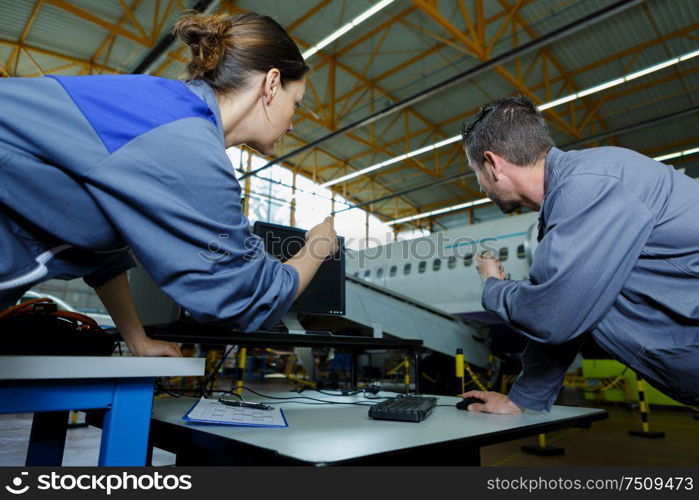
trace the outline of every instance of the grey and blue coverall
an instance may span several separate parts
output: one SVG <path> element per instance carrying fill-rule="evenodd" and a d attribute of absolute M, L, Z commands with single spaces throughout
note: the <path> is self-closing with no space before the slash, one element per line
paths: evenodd
<path fill-rule="evenodd" d="M 225 151 L 220 111 L 212 89 L 202 81 L 184 82 L 141 75 L 17 78 L 0 79 L 0 309 L 12 305 L 28 287 L 51 278 L 70 279 L 82 276 L 89 285 L 98 287 L 134 265 L 129 248 L 158 285 L 199 321 L 226 320 L 245 332 L 277 323 L 293 302 L 298 288 L 298 272 L 265 254 L 261 240 L 250 234 L 248 221 L 241 211 L 241 190 Z"/>
<path fill-rule="evenodd" d="M 539 242 L 528 279 L 520 281 L 487 278 L 481 299 L 483 307 L 530 339 L 522 357 L 523 369 L 508 396 L 515 404 L 534 410 L 549 410 L 560 391 L 565 372 L 572 362 L 586 334 L 591 334 L 601 347 L 668 395 L 686 404 L 699 404 L 699 218 L 696 213 L 699 196 L 699 183 L 673 168 L 631 150 L 610 147 L 564 152 L 554 146 L 545 157 L 545 194 L 539 217 Z"/>

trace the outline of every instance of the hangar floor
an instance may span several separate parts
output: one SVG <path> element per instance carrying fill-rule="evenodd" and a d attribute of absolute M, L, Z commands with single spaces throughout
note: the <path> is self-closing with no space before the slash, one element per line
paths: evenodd
<path fill-rule="evenodd" d="M 548 443 L 565 449 L 565 455 L 550 457 L 541 457 L 521 452 L 521 445 L 536 445 L 536 438 L 532 437 L 482 448 L 481 456 L 484 466 L 538 466 L 542 465 L 617 466 L 699 466 L 699 420 L 695 420 L 691 412 L 651 407 L 650 420 L 652 430 L 665 431 L 666 438 L 652 440 L 629 436 L 627 430 L 640 428 L 640 413 L 636 410 L 631 410 L 626 407 L 592 405 L 580 398 L 574 393 L 568 392 L 561 404 L 603 407 L 609 411 L 610 419 L 593 424 L 591 429 L 567 429 L 547 434 Z M 0 466 L 20 466 L 24 464 L 31 423 L 31 414 L 16 415 L 0 415 Z M 101 430 L 91 427 L 69 429 L 64 458 L 64 466 L 96 466 Z M 165 451 L 156 449 L 153 458 L 153 466 L 172 466 L 175 461 L 174 455 Z M 279 384 L 251 384 L 253 387 L 262 391 L 280 390 Z"/>

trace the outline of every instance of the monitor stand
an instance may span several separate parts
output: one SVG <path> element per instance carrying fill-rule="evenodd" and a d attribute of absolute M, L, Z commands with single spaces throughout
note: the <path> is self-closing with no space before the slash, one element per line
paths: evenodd
<path fill-rule="evenodd" d="M 296 313 L 288 312 L 283 316 L 282 322 L 287 329 L 289 334 L 305 334 L 306 331 L 299 321 Z"/>
<path fill-rule="evenodd" d="M 297 313 L 287 312 L 282 321 L 287 329 L 289 334 L 320 334 L 331 335 L 331 332 L 327 331 L 308 331 L 302 326 L 298 319 Z M 311 347 L 295 347 L 294 352 L 298 360 L 304 368 L 306 372 L 309 376 L 313 376 L 315 372 L 315 365 L 313 353 Z"/>
<path fill-rule="evenodd" d="M 283 318 L 282 322 L 287 329 L 289 334 L 310 334 L 327 335 L 331 335 L 331 332 L 324 330 L 320 331 L 306 330 L 301 324 L 298 319 L 297 313 L 287 312 Z"/>

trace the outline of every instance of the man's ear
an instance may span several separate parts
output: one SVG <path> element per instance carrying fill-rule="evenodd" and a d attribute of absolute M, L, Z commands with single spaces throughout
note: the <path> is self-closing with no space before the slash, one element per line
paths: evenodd
<path fill-rule="evenodd" d="M 491 151 L 484 151 L 484 168 L 490 167 L 492 174 L 494 180 L 497 181 L 502 174 L 503 160 L 500 156 L 495 153 Z"/>
<path fill-rule="evenodd" d="M 270 105 L 273 99 L 279 91 L 279 87 L 281 86 L 281 76 L 279 70 L 274 68 L 267 72 L 263 81 L 263 87 L 262 91 L 264 100 L 266 105 Z"/>
<path fill-rule="evenodd" d="M 503 174 L 503 169 L 505 166 L 505 159 L 501 156 L 491 151 L 487 151 L 483 153 L 483 155 L 488 163 L 492 166 L 491 170 L 493 174 L 493 178 L 496 182 Z"/>

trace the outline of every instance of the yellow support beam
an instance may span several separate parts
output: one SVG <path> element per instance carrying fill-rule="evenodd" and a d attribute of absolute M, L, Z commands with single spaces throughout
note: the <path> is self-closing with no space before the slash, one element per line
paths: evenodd
<path fill-rule="evenodd" d="M 478 45 L 481 53 L 485 58 L 486 45 L 485 30 L 484 13 L 483 0 L 475 0 L 476 24 L 477 39 Z"/>
<path fill-rule="evenodd" d="M 117 35 L 115 32 L 111 32 L 103 41 L 90 59 L 90 63 L 94 65 L 106 49 L 107 51 L 102 60 L 102 64 L 108 64 L 111 53 Z M 142 0 L 134 0 L 128 8 L 132 14 L 140 4 Z M 125 13 L 117 23 L 118 26 L 123 25 L 129 18 Z M 90 69 L 92 73 L 92 67 Z"/>
<path fill-rule="evenodd" d="M 173 11 L 175 4 L 174 0 L 169 0 L 168 4 L 163 15 L 160 20 L 156 25 L 151 35 L 151 42 L 154 46 L 156 44 L 163 30 L 166 22 L 171 15 Z"/>
<path fill-rule="evenodd" d="M 22 48 L 22 49 L 25 53 L 27 57 L 35 68 L 41 75 L 45 75 L 46 73 L 36 60 L 26 48 Z"/>
<path fill-rule="evenodd" d="M 41 76 L 45 74 L 52 74 L 72 68 L 78 65 L 76 63 L 68 63 L 57 67 L 53 67 L 49 69 L 44 72 L 35 73 L 23 76 L 30 77 L 36 77 Z"/>
<path fill-rule="evenodd" d="M 118 25 L 116 25 L 98 17 L 86 10 L 64 0 L 44 0 L 44 2 L 66 11 L 79 18 L 101 27 L 144 46 L 149 47 L 153 45 L 151 41 L 146 38 L 138 36 Z"/>
<path fill-rule="evenodd" d="M 286 27 L 287 32 L 291 33 L 302 24 L 313 16 L 328 5 L 332 0 L 323 0 L 302 15 L 296 20 Z"/>
<path fill-rule="evenodd" d="M 328 124 L 327 128 L 330 130 L 335 130 L 336 126 L 336 115 L 335 111 L 336 105 L 335 99 L 336 91 L 336 57 L 331 56 L 329 68 L 328 89 L 329 98 L 328 107 Z"/>
<path fill-rule="evenodd" d="M 508 25 L 512 22 L 513 18 L 521 7 L 522 5 L 522 0 L 518 0 L 514 6 L 509 10 L 508 14 L 496 33 L 489 42 L 488 46 L 485 50 L 485 55 L 489 58 L 495 45 L 505 31 Z"/>
<path fill-rule="evenodd" d="M 133 8 L 125 4 L 124 0 L 117 0 L 123 11 L 125 16 L 130 22 L 132 26 L 134 26 L 144 39 L 148 39 L 149 38 L 147 34 L 142 26 L 135 16 Z M 122 25 L 120 21 L 117 26 Z"/>
<path fill-rule="evenodd" d="M 479 45 L 469 38 L 450 21 L 445 18 L 434 5 L 424 0 L 412 0 L 413 4 L 431 19 L 441 26 L 450 33 L 463 44 L 468 50 L 471 53 L 480 59 L 483 57 L 483 47 Z"/>
<path fill-rule="evenodd" d="M 62 60 L 75 63 L 86 66 L 90 66 L 90 62 L 75 57 L 49 50 L 25 44 L 23 44 L 22 48 L 36 53 L 53 57 Z M 95 65 L 95 67 L 109 73 L 122 73 L 118 70 L 104 65 Z M 15 47 L 19 46 L 18 42 L 0 39 L 0 45 Z"/>
<path fill-rule="evenodd" d="M 340 57 L 374 36 L 379 32 L 391 26 L 397 22 L 410 25 L 413 25 L 404 20 L 407 15 L 417 10 L 417 7 L 413 6 L 398 14 L 348 45 L 337 52 L 336 56 Z M 448 46 L 454 43 L 458 38 L 454 38 L 442 41 L 438 44 L 418 54 L 414 57 L 396 66 L 390 70 L 372 79 L 377 84 L 386 78 L 405 68 L 410 66 Z M 507 15 L 509 11 L 505 9 L 504 10 L 492 16 L 485 21 L 486 26 L 494 22 Z M 361 90 L 361 86 L 338 98 L 337 101 L 340 102 L 351 97 L 357 92 Z M 522 0 L 522 7 L 532 2 L 535 0 Z M 324 65 L 324 61 L 313 68 L 316 70 Z M 459 0 L 460 5 L 463 5 L 463 0 Z"/>
<path fill-rule="evenodd" d="M 21 33 L 16 46 L 14 47 L 8 60 L 5 65 L 6 69 L 2 70 L 9 76 L 11 74 L 7 71 L 12 71 L 13 76 L 17 76 L 17 68 L 20 56 L 21 50 L 24 44 L 26 38 L 36 18 L 43 3 L 43 0 L 38 0 L 35 4 L 33 9 Z M 12 69 L 13 65 L 15 69 Z"/>
<path fill-rule="evenodd" d="M 474 45 L 477 44 L 478 33 L 470 14 L 463 0 L 458 0 L 458 5 L 467 28 L 471 40 Z"/>

